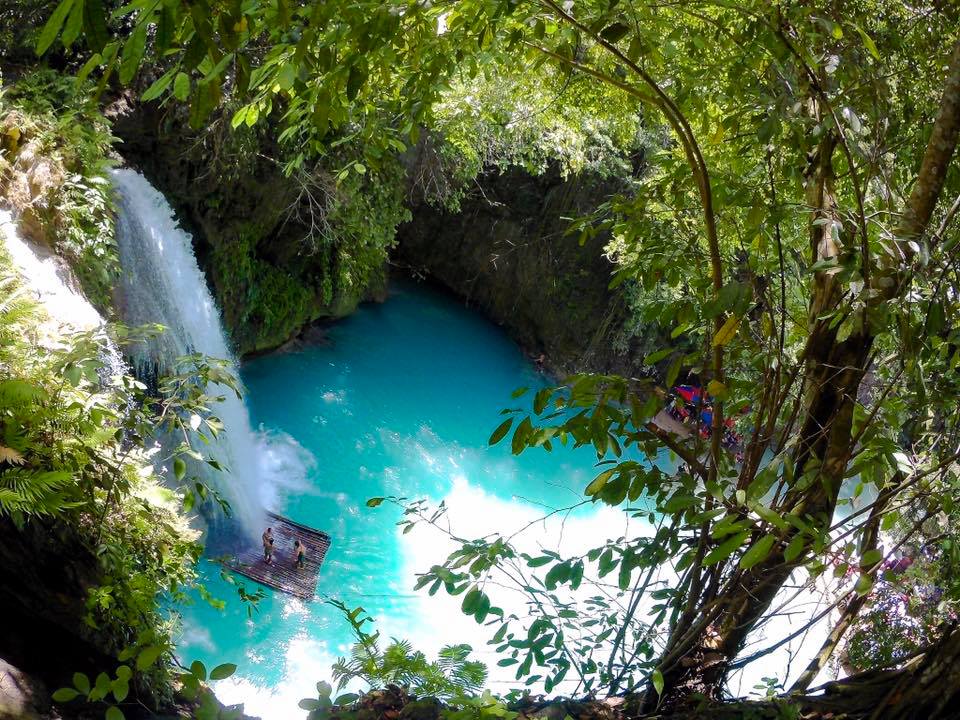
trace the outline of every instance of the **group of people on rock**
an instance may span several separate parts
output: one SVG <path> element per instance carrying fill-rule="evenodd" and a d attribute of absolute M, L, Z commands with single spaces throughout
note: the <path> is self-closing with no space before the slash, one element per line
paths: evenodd
<path fill-rule="evenodd" d="M 274 538 L 272 532 L 272 528 L 268 527 L 262 535 L 263 549 L 264 556 L 263 557 L 265 563 L 270 564 L 273 562 L 274 548 Z M 298 570 L 305 568 L 305 545 L 298 539 L 294 540 L 293 555 L 293 567 Z"/>
<path fill-rule="evenodd" d="M 667 410 L 671 417 L 686 426 L 696 425 L 699 433 L 705 439 L 710 437 L 712 433 L 713 413 L 713 398 L 709 395 L 705 395 L 701 399 L 701 388 L 693 385 L 679 385 L 674 388 Z M 735 429 L 735 418 L 727 417 L 723 424 L 723 436 L 720 441 L 724 448 L 732 452 L 737 452 L 742 448 L 743 438 Z"/>

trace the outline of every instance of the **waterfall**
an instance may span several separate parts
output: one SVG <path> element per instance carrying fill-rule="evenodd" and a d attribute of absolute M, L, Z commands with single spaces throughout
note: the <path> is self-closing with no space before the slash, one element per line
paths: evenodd
<path fill-rule="evenodd" d="M 235 375 L 238 367 L 227 341 L 218 310 L 194 255 L 190 235 L 178 226 L 171 208 L 163 196 L 140 173 L 127 169 L 110 171 L 118 200 L 117 239 L 122 270 L 119 303 L 123 320 L 130 327 L 153 323 L 162 325 L 167 329 L 156 338 L 138 345 L 132 358 L 136 371 L 161 376 L 171 370 L 176 358 L 193 353 L 228 360 Z M 212 410 L 225 426 L 219 437 L 203 450 L 214 457 L 226 472 L 220 472 L 203 463 L 191 463 L 191 470 L 227 499 L 240 529 L 253 538 L 258 537 L 264 518 L 263 506 L 259 499 L 257 436 L 252 432 L 246 406 L 229 388 L 217 386 L 210 393 L 225 396 Z"/>

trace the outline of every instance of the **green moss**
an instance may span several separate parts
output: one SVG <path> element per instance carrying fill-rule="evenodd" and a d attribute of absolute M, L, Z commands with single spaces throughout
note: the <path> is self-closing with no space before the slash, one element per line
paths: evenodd
<path fill-rule="evenodd" d="M 77 276 L 88 299 L 103 313 L 110 309 L 112 288 L 119 271 L 114 225 L 114 211 L 109 180 L 106 176 L 113 137 L 107 123 L 85 87 L 78 88 L 75 81 L 50 71 L 38 71 L 24 76 L 14 85 L 0 89 L 0 197 L 15 210 L 22 230 L 38 241 L 46 243 L 68 261 Z"/>
<path fill-rule="evenodd" d="M 351 171 L 339 174 L 337 190 L 329 214 L 336 271 L 334 292 L 339 295 L 353 296 L 362 295 L 371 282 L 378 279 L 387 260 L 389 251 L 395 244 L 397 226 L 410 219 L 410 212 L 404 205 L 405 170 L 394 157 L 383 163 L 375 176 Z"/>
<path fill-rule="evenodd" d="M 256 254 L 257 234 L 247 228 L 235 242 L 218 244 L 214 249 L 211 269 L 228 324 L 241 336 L 234 339 L 241 345 L 255 350 L 271 347 L 281 343 L 294 334 L 311 316 L 314 306 L 314 294 L 288 272 L 259 258 Z"/>

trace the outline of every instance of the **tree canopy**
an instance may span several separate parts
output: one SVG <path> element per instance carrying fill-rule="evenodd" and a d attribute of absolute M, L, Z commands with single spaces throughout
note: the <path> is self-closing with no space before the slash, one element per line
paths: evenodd
<path fill-rule="evenodd" d="M 605 543 L 582 558 L 519 557 L 507 538 L 464 540 L 462 549 L 423 576 L 422 585 L 464 595 L 464 612 L 499 623 L 494 639 L 522 678 L 535 672 L 553 686 L 571 672 L 591 691 L 648 688 L 646 709 L 721 696 L 730 673 L 744 664 L 748 636 L 778 611 L 775 601 L 791 579 L 838 575 L 840 620 L 793 690 L 804 692 L 867 608 L 879 607 L 887 564 L 907 541 L 931 555 L 945 613 L 957 599 L 955 526 L 958 474 L 957 367 L 960 362 L 956 215 L 960 206 L 960 172 L 954 158 L 960 124 L 960 46 L 956 9 L 945 4 L 911 5 L 895 0 L 835 0 L 819 3 L 749 1 L 487 0 L 341 2 L 135 0 L 108 15 L 101 0 L 61 0 L 40 36 L 37 51 L 84 43 L 78 74 L 128 84 L 145 75 L 143 100 L 189 103 L 192 123 L 200 126 L 216 108 L 229 108 L 234 127 L 274 122 L 281 141 L 300 149 L 293 165 L 351 138 L 362 150 L 351 166 L 376 173 L 386 157 L 404 152 L 437 117 L 454 88 L 482 76 L 574 78 L 625 120 L 634 116 L 656 137 L 640 186 L 575 224 L 584 236 L 606 231 L 619 269 L 612 281 L 637 287 L 635 310 L 672 340 L 647 358 L 657 371 L 642 379 L 584 375 L 535 396 L 532 411 L 512 410 L 491 440 L 510 439 L 515 453 L 569 442 L 594 445 L 601 471 L 585 489 L 588 498 L 618 506 L 647 501 L 658 531 Z M 624 600 L 603 609 L 606 624 L 571 641 L 570 611 L 582 622 L 594 608 L 562 608 L 549 596 L 616 571 Z M 541 579 L 532 595 L 537 615 L 522 632 L 497 614 L 492 579 L 516 566 Z M 670 433 L 655 422 L 677 378 L 689 378 L 704 388 L 711 418 L 688 433 Z M 943 666 L 933 661 L 904 670 L 902 693 L 870 695 L 868 703 L 887 702 L 888 717 L 940 712 L 957 687 L 935 698 L 907 685 L 922 672 L 927 684 Z M 670 471 L 622 454 L 634 445 L 651 458 L 667 450 L 681 461 Z M 737 457 L 722 446 L 727 417 L 745 438 Z M 942 634 L 938 652 L 955 653 L 959 639 L 951 630 Z M 643 598 L 658 601 L 650 618 L 635 617 Z M 677 578 L 669 589 L 651 591 L 653 577 Z M 427 511 L 413 505 L 413 522 Z"/>

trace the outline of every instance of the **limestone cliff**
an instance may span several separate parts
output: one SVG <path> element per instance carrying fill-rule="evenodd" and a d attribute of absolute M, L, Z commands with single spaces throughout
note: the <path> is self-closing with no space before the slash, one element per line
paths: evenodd
<path fill-rule="evenodd" d="M 614 350 L 627 310 L 623 297 L 608 287 L 614 268 L 603 252 L 607 237 L 600 235 L 582 245 L 567 230 L 571 219 L 591 212 L 617 189 L 615 183 L 590 176 L 562 179 L 557 171 L 534 177 L 519 169 L 501 173 L 490 172 L 481 177 L 478 188 L 464 199 L 456 214 L 421 204 L 413 210 L 413 219 L 399 229 L 396 261 L 438 281 L 503 326 L 527 352 L 536 358 L 542 354 L 548 367 L 559 373 L 590 371 L 630 373 L 636 352 Z"/>
<path fill-rule="evenodd" d="M 271 158 L 272 141 L 262 138 L 247 143 L 220 126 L 201 134 L 188 130 L 183 117 L 150 104 L 130 103 L 121 97 L 109 110 L 116 135 L 121 139 L 117 151 L 166 195 L 184 228 L 193 234 L 196 254 L 216 294 L 237 352 L 242 355 L 272 349 L 299 333 L 304 326 L 319 319 L 335 319 L 351 313 L 362 300 L 382 297 L 386 278 L 382 269 L 360 287 L 337 286 L 337 256 L 310 246 L 304 239 L 310 234 L 309 218 L 299 211 L 302 188 Z"/>
<path fill-rule="evenodd" d="M 605 235 L 595 237 L 582 246 L 566 232 L 570 219 L 589 213 L 621 187 L 618 182 L 588 175 L 564 179 L 556 169 L 538 177 L 517 169 L 482 173 L 455 212 L 435 208 L 407 187 L 400 187 L 412 219 L 399 227 L 390 260 L 399 270 L 434 279 L 506 328 L 524 349 L 559 374 L 586 370 L 632 373 L 643 348 L 634 348 L 623 330 L 627 309 L 621 293 L 607 289 L 614 267 L 604 255 Z M 213 130 L 202 137 L 185 129 L 185 122 L 176 112 L 120 99 L 111 110 L 114 132 L 122 139 L 117 150 L 167 196 L 187 230 L 194 234 L 197 257 L 210 280 L 238 353 L 247 354 L 274 349 L 302 333 L 312 322 L 345 317 L 363 300 L 385 298 L 386 266 L 359 288 L 332 287 L 337 257 L 312 250 L 305 240 L 312 230 L 302 216 L 291 212 L 301 189 L 270 157 L 271 139 L 263 136 L 250 143 Z"/>

